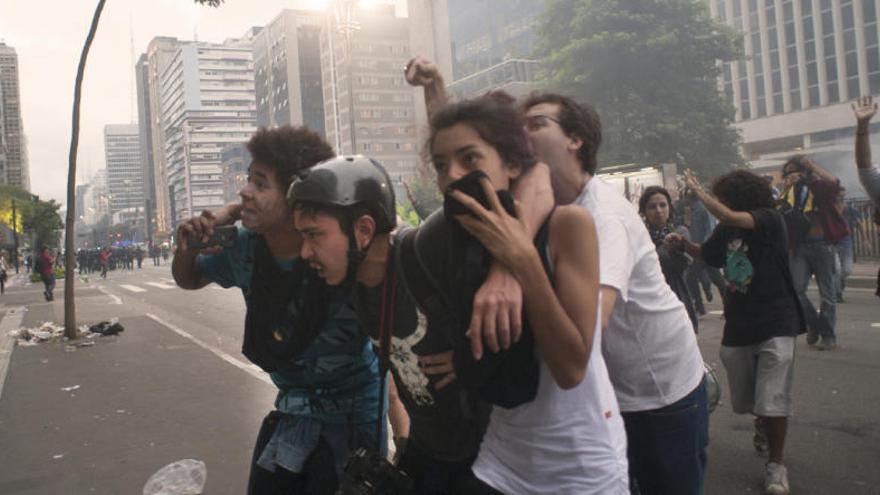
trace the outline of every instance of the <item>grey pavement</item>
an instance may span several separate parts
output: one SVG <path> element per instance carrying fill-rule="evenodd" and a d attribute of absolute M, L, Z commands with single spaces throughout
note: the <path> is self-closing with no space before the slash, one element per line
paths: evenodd
<path fill-rule="evenodd" d="M 87 324 L 117 316 L 127 329 L 118 337 L 96 339 L 97 345 L 66 353 L 64 343 L 14 348 L 0 401 L 0 494 L 139 493 L 148 476 L 166 464 L 185 457 L 203 460 L 208 468 L 207 494 L 243 493 L 251 450 L 261 418 L 272 406 L 274 387 L 240 355 L 244 308 L 240 292 L 213 287 L 190 293 L 173 286 L 168 267 L 145 266 L 142 271 L 112 272 L 106 282 L 93 275 L 76 283 L 78 322 Z M 794 384 L 796 414 L 790 426 L 787 453 L 793 494 L 880 494 L 880 387 L 875 386 L 880 374 L 880 301 L 872 294 L 878 264 L 859 263 L 850 281 L 846 303 L 839 306 L 840 350 L 826 352 L 812 350 L 800 339 Z M 732 414 L 726 399 L 711 417 L 709 460 L 705 493 L 726 495 L 761 493 L 763 459 L 752 451 L 751 418 Z M 9 310 L 26 305 L 22 324 L 29 327 L 63 319 L 62 285 L 59 281 L 55 303 L 42 302 L 41 285 L 20 284 L 0 298 L 0 328 L 21 315 Z M 701 319 L 700 345 L 705 359 L 716 364 L 726 393 L 725 375 L 718 359 L 722 322 L 717 294 L 708 315 Z M 0 376 L 5 354 L 0 344 Z M 60 389 L 77 385 L 81 388 L 67 392 Z"/>
<path fill-rule="evenodd" d="M 97 344 L 69 352 L 61 342 L 14 348 L 0 402 L 0 494 L 109 494 L 140 493 L 146 480 L 162 466 L 185 457 L 205 461 L 208 473 L 205 494 L 239 494 L 244 492 L 253 443 L 263 415 L 272 407 L 274 388 L 240 366 L 232 366 L 202 341 L 197 342 L 144 315 L 129 315 L 132 309 L 114 303 L 110 296 L 86 286 L 77 289 L 78 322 L 89 323 L 119 315 L 126 330 L 119 336 L 89 339 Z M 32 328 L 46 321 L 62 321 L 63 309 L 59 292 L 54 303 L 37 302 L 29 305 L 21 325 Z M 42 296 L 29 286 L 11 290 L 0 302 L 4 304 L 28 297 L 33 301 Z"/>

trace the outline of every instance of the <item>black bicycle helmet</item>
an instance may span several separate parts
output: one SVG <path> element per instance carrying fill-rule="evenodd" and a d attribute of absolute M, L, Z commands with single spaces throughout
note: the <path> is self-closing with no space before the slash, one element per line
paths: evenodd
<path fill-rule="evenodd" d="M 378 233 L 390 232 L 396 224 L 396 210 L 394 193 L 390 178 L 382 165 L 374 159 L 361 155 L 339 156 L 322 162 L 306 170 L 292 182 L 287 194 L 288 205 L 293 209 L 296 203 L 305 202 L 338 207 L 349 207 L 357 205 L 366 205 L 375 218 Z"/>

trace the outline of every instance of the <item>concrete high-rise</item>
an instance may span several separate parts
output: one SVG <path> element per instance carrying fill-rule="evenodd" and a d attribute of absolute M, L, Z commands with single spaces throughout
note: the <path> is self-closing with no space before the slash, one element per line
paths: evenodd
<path fill-rule="evenodd" d="M 189 43 L 169 37 L 156 37 L 151 40 L 145 53 L 141 55 L 136 66 L 137 88 L 138 120 L 147 187 L 145 191 L 145 210 L 151 221 L 149 225 L 148 237 L 167 238 L 173 226 L 169 218 L 170 206 L 167 191 L 166 169 L 164 149 L 164 131 L 162 123 L 162 111 L 160 93 L 160 75 L 165 69 L 179 46 Z"/>
<path fill-rule="evenodd" d="M 109 194 L 109 207 L 111 215 L 123 210 L 139 211 L 143 214 L 144 204 L 144 191 L 145 187 L 138 126 L 134 124 L 116 124 L 104 126 L 105 159 L 107 174 L 107 183 Z"/>
<path fill-rule="evenodd" d="M 538 36 L 536 30 L 539 15 L 543 12 L 544 3 L 527 0 L 488 0 L 477 2 L 466 0 L 447 0 L 448 27 L 451 49 L 453 81 L 448 87 L 451 93 L 460 97 L 469 97 L 482 94 L 491 89 L 502 89 L 515 96 L 525 95 L 530 89 L 539 69 L 539 62 L 531 58 L 537 44 Z"/>
<path fill-rule="evenodd" d="M 879 0 L 708 0 L 712 16 L 744 34 L 745 59 L 723 65 L 719 85 L 736 109 L 736 126 L 742 131 L 744 156 L 755 165 L 776 165 L 791 153 L 808 153 L 844 179 L 844 183 L 855 185 L 855 168 L 852 164 L 852 149 L 855 121 L 849 104 L 859 96 L 880 93 L 880 32 L 877 20 L 880 4 Z M 849 191 L 856 192 L 862 188 L 852 187 Z M 871 140 L 878 140 L 876 131 Z"/>
<path fill-rule="evenodd" d="M 310 11 L 284 10 L 254 37 L 253 48 L 257 110 L 257 125 L 269 127 L 288 124 L 297 126 L 304 125 L 324 136 L 325 117 L 322 98 L 323 88 L 321 73 L 320 32 L 326 21 L 326 14 Z"/>
<path fill-rule="evenodd" d="M 251 30 L 242 39 L 230 39 L 221 44 L 200 42 L 179 45 L 159 77 L 160 110 L 169 208 L 169 216 L 172 226 L 205 209 L 217 208 L 224 205 L 224 185 L 222 165 L 222 150 L 227 145 L 247 141 L 255 129 L 256 110 L 252 45 L 255 30 Z"/>
<path fill-rule="evenodd" d="M 0 41 L 0 184 L 17 186 L 29 191 L 30 187 L 26 141 L 24 134 L 21 113 L 20 87 L 18 65 L 18 58 L 16 50 Z"/>
<path fill-rule="evenodd" d="M 408 19 L 395 17 L 393 6 L 377 6 L 369 10 L 359 9 L 349 2 L 352 19 L 346 20 L 348 14 L 329 16 L 327 29 L 322 30 L 321 43 L 321 59 L 326 136 L 328 142 L 341 154 L 357 153 L 371 156 L 383 162 L 394 181 L 398 185 L 414 176 L 419 161 L 414 99 L 415 92 L 404 80 L 403 68 L 411 56 Z"/>

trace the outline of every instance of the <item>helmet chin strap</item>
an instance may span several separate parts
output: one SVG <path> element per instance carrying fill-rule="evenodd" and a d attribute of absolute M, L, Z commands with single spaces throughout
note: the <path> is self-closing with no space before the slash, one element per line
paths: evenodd
<path fill-rule="evenodd" d="M 353 288 L 355 285 L 357 273 L 360 265 L 366 257 L 367 251 L 372 243 L 372 239 L 363 249 L 358 247 L 354 232 L 353 225 L 348 229 L 349 243 L 349 247 L 347 251 L 347 271 L 345 280 L 343 281 L 343 285 L 348 285 Z"/>

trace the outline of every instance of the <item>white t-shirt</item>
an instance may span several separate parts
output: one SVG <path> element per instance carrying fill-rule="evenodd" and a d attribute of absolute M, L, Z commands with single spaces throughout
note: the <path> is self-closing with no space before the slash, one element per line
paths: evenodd
<path fill-rule="evenodd" d="M 603 352 L 621 410 L 625 412 L 646 411 L 666 406 L 683 398 L 698 386 L 704 375 L 703 363 L 693 328 L 685 308 L 667 284 L 662 273 L 655 247 L 645 226 L 635 208 L 611 185 L 594 176 L 587 183 L 575 202 L 585 207 L 594 217 L 598 238 L 600 262 L 600 285 L 618 289 L 618 297 L 603 337 Z"/>
<path fill-rule="evenodd" d="M 539 352 L 540 371 L 538 391 L 534 401 L 509 409 L 495 406 L 477 458 L 472 468 L 475 475 L 490 486 L 506 494 L 611 495 L 629 495 L 626 433 L 601 350 L 601 320 L 598 320 L 585 378 L 578 386 L 568 390 L 559 389 Z"/>

